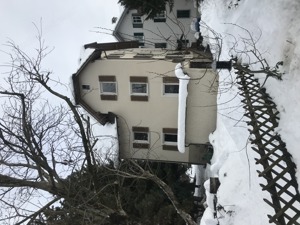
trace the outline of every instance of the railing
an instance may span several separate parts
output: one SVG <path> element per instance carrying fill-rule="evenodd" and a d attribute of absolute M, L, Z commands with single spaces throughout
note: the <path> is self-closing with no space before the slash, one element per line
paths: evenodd
<path fill-rule="evenodd" d="M 260 155 L 260 158 L 256 158 L 256 164 L 261 164 L 263 167 L 263 171 L 257 171 L 259 176 L 264 178 L 267 182 L 267 185 L 261 184 L 260 185 L 264 191 L 268 191 L 271 197 L 271 201 L 267 199 L 263 200 L 274 209 L 275 213 L 274 215 L 268 215 L 269 222 L 279 225 L 300 225 L 300 197 L 295 172 L 296 165 L 294 163 L 291 156 L 287 150 L 285 145 L 280 136 L 275 130 L 278 125 L 279 113 L 276 108 L 276 104 L 272 101 L 271 97 L 267 94 L 265 89 L 260 87 L 258 80 L 254 78 L 253 74 L 248 74 L 242 71 L 238 71 L 238 82 L 241 96 L 243 96 L 244 107 L 246 111 L 245 116 L 249 118 L 250 122 L 247 124 L 252 127 L 249 130 L 253 137 L 250 142 L 256 146 L 251 148 Z"/>

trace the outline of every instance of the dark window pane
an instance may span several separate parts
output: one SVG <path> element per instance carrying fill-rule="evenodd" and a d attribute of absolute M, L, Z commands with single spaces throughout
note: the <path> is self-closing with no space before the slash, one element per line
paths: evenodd
<path fill-rule="evenodd" d="M 136 132 L 134 132 L 134 140 L 139 141 L 148 141 L 148 133 Z"/>
<path fill-rule="evenodd" d="M 169 94 L 167 93 L 174 93 L 172 94 L 177 93 L 175 94 L 179 93 L 179 85 L 177 84 L 166 84 L 164 85 L 165 89 L 165 91 L 164 89 L 165 93 Z"/>
<path fill-rule="evenodd" d="M 155 43 L 155 48 L 167 48 L 167 43 Z"/>
<path fill-rule="evenodd" d="M 101 92 L 104 93 L 116 93 L 116 83 L 112 83 L 104 82 L 106 83 L 102 82 L 101 85 Z"/>
<path fill-rule="evenodd" d="M 135 84 L 131 84 L 132 89 L 132 93 L 145 93 L 146 95 L 147 91 L 147 84 L 137 83 L 133 83 Z"/>
<path fill-rule="evenodd" d="M 177 142 L 177 134 L 164 134 L 164 141 L 167 142 Z"/>
<path fill-rule="evenodd" d="M 177 10 L 177 18 L 190 18 L 190 10 Z"/>
<path fill-rule="evenodd" d="M 90 90 L 90 85 L 82 85 L 82 89 L 85 90 Z"/>

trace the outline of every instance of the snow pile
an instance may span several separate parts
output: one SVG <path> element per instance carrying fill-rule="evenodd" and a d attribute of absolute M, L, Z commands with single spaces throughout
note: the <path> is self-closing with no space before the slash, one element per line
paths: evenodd
<path fill-rule="evenodd" d="M 266 0 L 236 1 L 211 0 L 202 2 L 201 9 L 202 18 L 201 27 L 202 35 L 208 37 L 204 41 L 209 42 L 214 55 L 220 54 L 220 60 L 229 60 L 234 51 L 239 49 L 246 50 L 237 39 L 242 38 L 248 38 L 250 33 L 255 41 L 255 46 L 262 53 L 262 57 L 266 59 L 270 66 L 274 66 L 279 61 L 283 61 L 284 74 L 281 81 L 271 78 L 267 80 L 265 87 L 275 102 L 280 113 L 279 127 L 277 131 L 286 143 L 288 151 L 292 154 L 293 159 L 297 166 L 298 183 L 300 184 L 300 154 L 298 150 L 298 141 L 300 137 L 300 68 L 299 64 L 300 58 L 300 25 L 300 2 L 296 0 L 280 0 L 272 2 Z M 261 190 L 260 184 L 266 184 L 265 180 L 258 177 L 256 170 L 262 170 L 261 165 L 256 165 L 254 158 L 260 158 L 251 148 L 246 118 L 243 117 L 244 112 L 238 92 L 237 85 L 235 81 L 236 77 L 233 72 L 221 71 L 219 75 L 219 85 L 217 129 L 210 138 L 211 142 L 214 147 L 214 153 L 211 166 L 207 167 L 208 176 L 219 177 L 221 184 L 217 193 L 217 218 L 213 218 L 214 209 L 211 205 L 211 197 L 209 193 L 209 181 L 206 185 L 209 203 L 200 224 L 205 225 L 215 224 L 248 225 L 262 225 L 269 224 L 267 215 L 274 215 L 274 210 L 264 202 L 263 198 L 270 199 L 269 193 Z M 242 63 L 253 62 L 253 58 L 241 57 Z M 265 79 L 265 74 L 255 75 L 262 84 Z M 261 69 L 258 65 L 251 69 Z M 218 47 L 222 47 L 218 52 Z"/>
<path fill-rule="evenodd" d="M 182 69 L 182 65 L 180 63 L 176 65 L 175 70 L 175 74 L 176 76 L 179 80 L 179 87 L 178 108 L 178 128 L 177 141 L 177 145 L 179 152 L 184 153 L 185 151 L 185 130 L 186 110 L 186 101 L 188 93 L 187 88 L 189 81 L 190 77 L 184 73 Z"/>

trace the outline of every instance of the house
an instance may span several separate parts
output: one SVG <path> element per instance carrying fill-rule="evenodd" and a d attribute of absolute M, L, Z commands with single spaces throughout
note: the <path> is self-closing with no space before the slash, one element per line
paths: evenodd
<path fill-rule="evenodd" d="M 166 11 L 162 13 L 153 19 L 146 20 L 146 16 L 140 15 L 137 9 L 125 9 L 119 19 L 114 30 L 113 34 L 117 40 L 123 42 L 123 41 L 138 40 L 139 42 L 139 46 L 147 48 L 156 48 L 175 49 L 179 46 L 184 47 L 189 47 L 195 40 L 194 33 L 190 27 L 193 18 L 199 17 L 198 11 L 194 6 L 194 0 L 174 0 L 174 6 L 171 12 L 168 6 L 166 6 Z"/>
<path fill-rule="evenodd" d="M 201 164 L 206 163 L 207 154 L 211 153 L 209 148 L 208 141 L 209 134 L 215 130 L 216 124 L 216 102 L 218 77 L 211 69 L 211 59 L 200 52 L 184 50 L 186 51 L 167 50 L 155 48 L 139 48 L 137 42 L 118 42 L 102 44 L 94 43 L 85 45 L 85 48 L 94 48 L 93 53 L 84 61 L 79 69 L 73 76 L 73 83 L 76 103 L 83 107 L 103 125 L 110 123 L 117 123 L 119 139 L 119 157 L 123 159 L 127 158 L 174 162 Z M 188 85 L 188 95 L 186 99 L 185 122 L 184 153 L 179 152 L 177 146 L 178 110 L 179 80 L 175 75 L 175 67 L 180 62 L 184 71 L 190 78 Z"/>

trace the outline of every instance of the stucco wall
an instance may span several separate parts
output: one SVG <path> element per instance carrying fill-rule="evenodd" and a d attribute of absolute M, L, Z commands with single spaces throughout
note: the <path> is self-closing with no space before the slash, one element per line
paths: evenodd
<path fill-rule="evenodd" d="M 120 148 L 120 157 L 148 158 L 158 160 L 166 160 L 178 162 L 188 162 L 189 156 L 188 147 L 186 153 L 182 154 L 177 151 L 162 150 L 162 128 L 177 128 L 178 98 L 176 95 L 169 96 L 163 95 L 163 87 L 162 76 L 175 76 L 174 71 L 176 63 L 169 62 L 162 60 L 105 59 L 102 59 L 89 64 L 81 73 L 79 80 L 80 84 L 90 85 L 91 90 L 82 92 L 82 98 L 96 111 L 100 111 L 103 113 L 112 112 L 118 115 L 118 119 Z M 187 105 L 187 115 L 186 126 L 187 132 L 186 139 L 186 143 L 206 143 L 210 132 L 214 131 L 215 127 L 216 113 L 216 92 L 210 92 L 211 81 L 215 80 L 215 76 L 212 72 L 208 72 L 203 78 L 199 80 L 203 75 L 204 71 L 197 69 L 187 69 L 186 70 L 192 78 L 188 88 L 189 93 Z M 131 101 L 130 96 L 130 76 L 148 76 L 149 99 L 145 102 L 139 101 Z M 116 76 L 118 95 L 118 101 L 105 101 L 100 99 L 99 81 L 98 75 L 112 75 Z M 132 151 L 132 134 L 131 130 L 133 126 L 149 127 L 150 135 L 150 150 L 143 149 Z M 212 105 L 215 107 L 206 107 Z"/>

